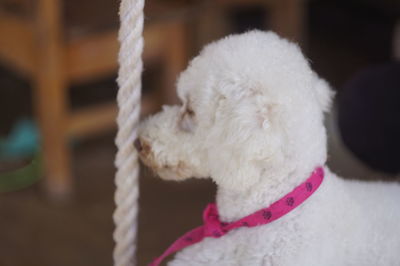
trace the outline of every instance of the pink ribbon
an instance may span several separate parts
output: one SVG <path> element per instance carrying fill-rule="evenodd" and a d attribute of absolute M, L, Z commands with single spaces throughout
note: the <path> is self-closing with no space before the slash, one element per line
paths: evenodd
<path fill-rule="evenodd" d="M 220 221 L 217 207 L 215 203 L 208 204 L 203 213 L 203 219 L 204 225 L 196 228 L 188 232 L 178 239 L 159 257 L 154 260 L 149 266 L 157 266 L 168 256 L 186 247 L 202 241 L 206 237 L 219 238 L 232 230 L 241 227 L 253 227 L 270 223 L 280 218 L 297 207 L 316 191 L 322 182 L 324 177 L 324 172 L 322 167 L 317 167 L 308 179 L 282 198 L 272 204 L 268 207 L 260 210 L 237 221 L 230 223 L 225 223 Z"/>

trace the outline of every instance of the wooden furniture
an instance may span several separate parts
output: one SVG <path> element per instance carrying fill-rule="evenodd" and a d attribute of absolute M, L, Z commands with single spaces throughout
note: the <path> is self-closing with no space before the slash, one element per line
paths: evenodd
<path fill-rule="evenodd" d="M 117 39 L 117 0 L 98 0 L 94 1 L 76 0 L 0 0 L 0 62 L 16 70 L 29 79 L 34 90 L 34 100 L 42 137 L 46 176 L 46 188 L 52 195 L 61 196 L 70 193 L 72 185 L 71 160 L 68 138 L 72 136 L 81 137 L 115 127 L 116 108 L 114 104 L 104 104 L 77 110 L 71 110 L 67 94 L 69 85 L 87 82 L 117 71 L 117 54 L 119 46 Z M 142 100 L 143 112 L 146 113 L 163 103 L 177 102 L 174 85 L 177 74 L 186 66 L 188 50 L 186 25 L 188 18 L 193 18 L 193 9 L 181 8 L 187 5 L 188 0 L 164 1 L 146 1 L 146 22 L 144 34 L 145 42 L 145 50 L 143 55 L 145 63 L 156 61 L 164 66 L 162 76 L 165 86 L 161 91 L 149 95 Z M 191 28 L 191 39 L 203 33 L 208 37 L 200 37 L 202 44 L 220 37 L 230 31 L 224 13 L 231 7 L 257 5 L 269 10 L 269 26 L 284 36 L 297 40 L 302 39 L 304 9 L 302 0 L 207 0 L 201 2 L 200 14 L 197 26 Z M 100 25 L 96 31 L 86 31 L 87 18 L 97 17 Z M 80 15 L 75 12 L 68 12 L 68 6 L 79 5 Z M 99 8 L 103 13 L 95 13 Z M 115 5 L 109 7 L 109 2 Z"/>
<path fill-rule="evenodd" d="M 67 90 L 70 85 L 89 81 L 116 72 L 119 46 L 117 39 L 117 6 L 110 10 L 106 8 L 106 16 L 111 16 L 116 25 L 97 31 L 87 32 L 80 27 L 70 30 L 64 8 L 74 2 L 87 12 L 81 16 L 82 21 L 78 21 L 78 26 L 84 24 L 85 16 L 93 16 L 94 5 L 101 5 L 111 1 L 114 5 L 118 5 L 117 1 L 110 0 L 98 1 L 24 0 L 1 0 L 0 5 L 0 62 L 17 71 L 30 80 L 34 91 L 34 101 L 41 132 L 46 173 L 45 186 L 50 194 L 57 197 L 66 196 L 71 192 L 73 180 L 71 170 L 71 158 L 68 140 L 70 136 L 80 137 L 115 127 L 116 107 L 113 103 L 94 106 L 78 110 L 70 110 Z M 172 102 L 176 100 L 173 86 L 176 76 L 186 65 L 185 12 L 173 13 L 165 6 L 155 4 L 148 5 L 146 14 L 151 18 L 147 22 L 144 33 L 145 41 L 144 61 L 159 61 L 164 65 L 163 78 L 167 87 L 162 89 L 161 97 L 155 97 L 155 94 L 144 97 L 142 105 L 144 114 L 154 109 L 162 102 Z M 152 13 L 152 9 L 159 13 L 163 16 Z M 100 22 L 105 18 L 100 16 Z"/>

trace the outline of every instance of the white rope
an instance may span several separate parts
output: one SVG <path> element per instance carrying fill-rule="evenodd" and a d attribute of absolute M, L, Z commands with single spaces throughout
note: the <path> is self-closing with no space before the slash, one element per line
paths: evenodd
<path fill-rule="evenodd" d="M 143 39 L 142 35 L 143 27 L 143 12 L 144 0 L 122 0 L 120 7 L 120 24 L 119 39 L 120 43 L 118 83 L 119 89 L 117 98 L 119 109 L 117 120 L 119 130 L 116 139 L 116 144 L 118 148 L 115 163 L 117 170 L 115 179 L 116 189 L 115 197 L 116 209 L 113 216 L 116 227 L 114 233 L 114 239 L 116 243 L 114 251 L 114 266 L 130 266 L 135 265 L 136 237 L 137 231 L 138 195 L 138 181 L 139 167 L 136 153 L 133 147 L 133 143 L 137 135 L 137 128 L 140 112 L 141 82 L 142 63 L 141 58 L 143 47 Z"/>

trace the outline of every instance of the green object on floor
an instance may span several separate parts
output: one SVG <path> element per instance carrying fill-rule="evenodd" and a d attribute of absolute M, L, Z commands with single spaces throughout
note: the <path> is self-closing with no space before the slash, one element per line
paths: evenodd
<path fill-rule="evenodd" d="M 12 171 L 0 174 L 0 192 L 8 192 L 22 189 L 27 187 L 37 182 L 41 178 L 42 172 L 42 157 L 40 153 L 37 153 L 29 164 L 19 169 Z"/>
<path fill-rule="evenodd" d="M 28 119 L 23 119 L 18 121 L 11 131 L 8 137 L 0 139 L 0 161 L 8 161 L 19 160 L 25 158 L 32 158 L 30 163 L 18 169 L 0 174 L 0 192 L 9 192 L 25 188 L 37 182 L 40 178 L 42 174 L 42 157 L 39 151 L 39 134 L 36 126 L 34 122 Z"/>

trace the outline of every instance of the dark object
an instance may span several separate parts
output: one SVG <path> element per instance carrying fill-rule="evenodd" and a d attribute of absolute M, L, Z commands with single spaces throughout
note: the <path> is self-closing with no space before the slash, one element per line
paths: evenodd
<path fill-rule="evenodd" d="M 143 149 L 143 147 L 139 138 L 137 138 L 134 142 L 134 146 L 138 152 L 141 152 Z"/>
<path fill-rule="evenodd" d="M 266 15 L 267 10 L 262 6 L 253 5 L 255 6 L 243 6 L 231 8 L 229 15 L 230 20 L 233 24 L 233 29 L 235 33 L 242 33 L 247 31 L 251 29 L 256 29 L 265 30 L 265 24 L 267 13 Z"/>
<path fill-rule="evenodd" d="M 361 72 L 348 82 L 339 96 L 338 103 L 338 122 L 341 136 L 345 145 L 363 162 L 372 168 L 381 171 L 392 174 L 396 174 L 400 172 L 400 155 L 399 157 L 400 146 L 400 63 L 390 63 L 383 65 L 369 68 Z"/>

